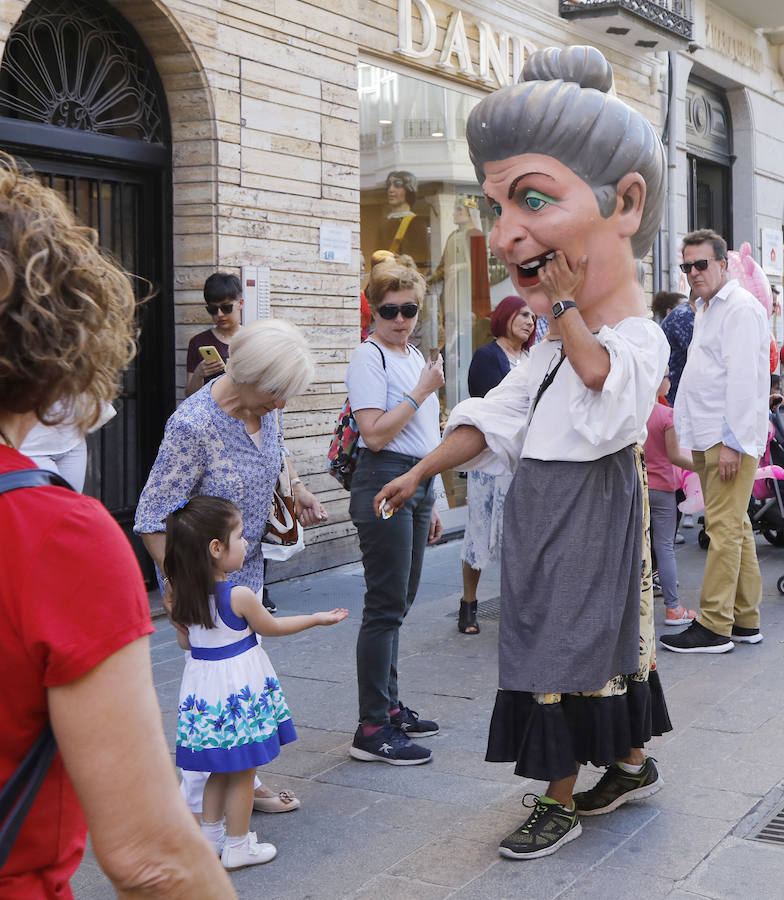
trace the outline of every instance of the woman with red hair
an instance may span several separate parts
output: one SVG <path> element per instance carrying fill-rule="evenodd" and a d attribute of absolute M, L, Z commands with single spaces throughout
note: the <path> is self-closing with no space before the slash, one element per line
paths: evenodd
<path fill-rule="evenodd" d="M 481 572 L 488 564 L 499 560 L 502 538 L 503 512 L 504 499 L 512 478 L 512 474 L 495 476 L 478 470 L 468 472 L 467 498 L 468 502 L 468 517 L 461 556 L 462 562 L 463 592 L 459 607 L 458 630 L 465 634 L 478 634 L 480 630 L 477 621 L 477 589 Z M 503 299 L 493 312 L 490 321 L 490 330 L 496 340 L 479 348 L 473 356 L 468 373 L 469 394 L 473 397 L 484 397 L 487 392 L 498 385 L 511 370 L 517 366 L 534 342 L 536 317 L 523 299 L 515 294 Z"/>

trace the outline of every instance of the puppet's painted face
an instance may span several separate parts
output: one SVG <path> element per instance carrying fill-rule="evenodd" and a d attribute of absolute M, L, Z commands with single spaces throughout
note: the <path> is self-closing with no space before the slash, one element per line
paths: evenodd
<path fill-rule="evenodd" d="M 390 207 L 397 208 L 406 204 L 406 193 L 404 184 L 401 179 L 391 178 L 387 185 L 387 201 Z"/>
<path fill-rule="evenodd" d="M 586 279 L 600 282 L 605 277 L 612 281 L 612 268 L 617 265 L 620 238 L 614 215 L 607 219 L 601 216 L 596 199 L 589 185 L 567 167 L 552 157 L 538 154 L 524 154 L 486 163 L 483 188 L 495 217 L 490 237 L 490 246 L 494 254 L 506 265 L 517 293 L 524 297 L 535 313 L 545 315 L 550 314 L 551 302 L 539 285 L 538 272 L 557 250 L 562 250 L 573 270 L 584 253 L 589 257 Z"/>

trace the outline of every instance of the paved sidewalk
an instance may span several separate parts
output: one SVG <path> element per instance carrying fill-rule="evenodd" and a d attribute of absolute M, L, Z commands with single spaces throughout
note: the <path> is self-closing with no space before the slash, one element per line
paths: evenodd
<path fill-rule="evenodd" d="M 519 803 L 524 793 L 541 791 L 542 784 L 515 778 L 511 766 L 483 762 L 487 728 L 496 687 L 497 620 L 480 615 L 481 635 L 472 638 L 457 634 L 456 610 L 460 592 L 459 541 L 428 550 L 419 596 L 401 633 L 400 668 L 404 703 L 441 724 L 441 734 L 425 741 L 434 751 L 433 763 L 408 769 L 350 760 L 346 752 L 356 725 L 354 650 L 364 587 L 360 564 L 276 584 L 271 588 L 281 616 L 346 605 L 352 614 L 343 624 L 265 643 L 291 707 L 300 739 L 260 772 L 269 786 L 291 788 L 302 800 L 302 809 L 288 815 L 254 815 L 252 827 L 280 850 L 275 862 L 231 875 L 240 898 L 408 900 L 538 898 L 600 898 L 606 900 L 673 898 L 781 898 L 784 894 L 784 847 L 746 839 L 758 824 L 784 806 L 784 701 L 782 655 L 784 603 L 774 584 L 784 572 L 784 552 L 758 540 L 764 580 L 763 643 L 720 655 L 682 655 L 659 650 L 659 667 L 675 730 L 650 745 L 666 783 L 657 795 L 608 815 L 583 820 L 583 835 L 553 856 L 525 863 L 499 858 L 496 844 L 527 815 Z M 183 660 L 170 625 L 160 619 L 152 642 L 155 679 L 169 741 L 173 747 L 176 703 Z M 683 605 L 696 606 L 704 561 L 694 528 L 677 550 Z M 90 852 L 72 882 L 76 898 L 99 900 L 114 896 Z M 479 598 L 498 597 L 498 569 L 483 574 Z M 582 773 L 577 788 L 589 786 L 598 776 L 591 769 Z M 657 600 L 658 622 L 663 618 L 663 604 Z"/>

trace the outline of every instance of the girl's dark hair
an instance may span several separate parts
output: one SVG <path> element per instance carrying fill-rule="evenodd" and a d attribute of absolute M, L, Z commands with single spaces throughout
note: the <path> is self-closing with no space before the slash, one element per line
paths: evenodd
<path fill-rule="evenodd" d="M 214 539 L 228 545 L 231 533 L 241 520 L 241 512 L 235 504 L 225 499 L 212 496 L 196 496 L 183 507 L 173 512 L 167 517 L 164 567 L 173 592 L 172 620 L 181 625 L 200 625 L 206 628 L 215 627 L 208 600 L 215 590 L 214 564 L 208 545 Z"/>

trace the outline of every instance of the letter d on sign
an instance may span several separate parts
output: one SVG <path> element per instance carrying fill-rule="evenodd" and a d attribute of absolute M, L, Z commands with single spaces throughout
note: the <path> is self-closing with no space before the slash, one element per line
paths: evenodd
<path fill-rule="evenodd" d="M 435 16 L 427 0 L 398 0 L 398 27 L 399 45 L 396 49 L 398 53 L 413 58 L 424 58 L 432 54 L 435 48 L 437 33 Z M 413 42 L 413 13 L 412 6 L 417 8 L 422 24 L 422 44 L 420 49 L 414 49 Z"/>

